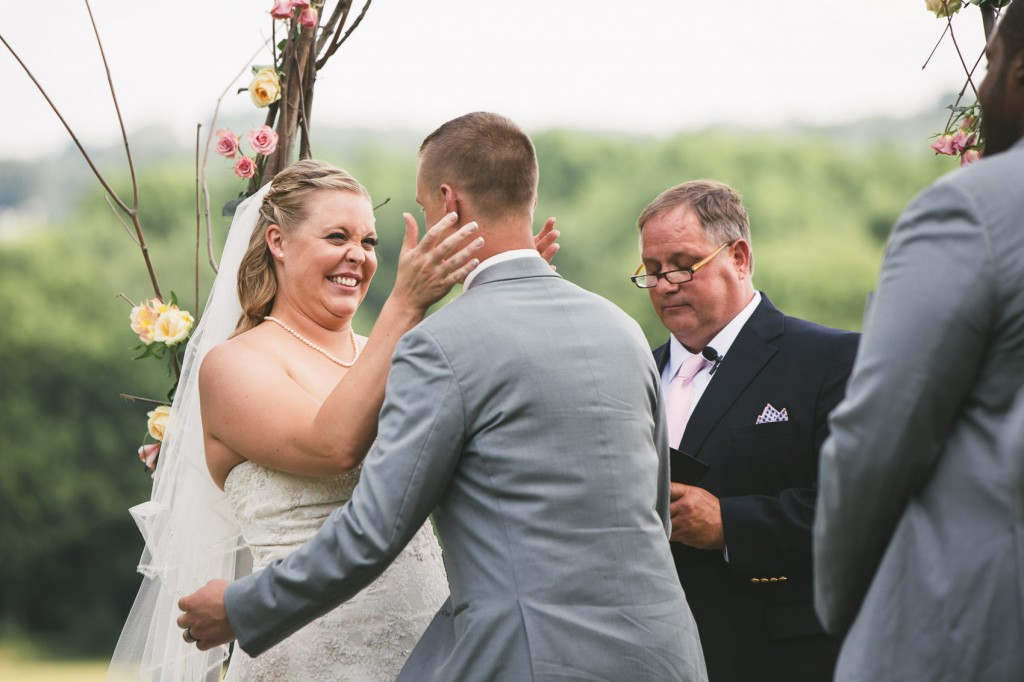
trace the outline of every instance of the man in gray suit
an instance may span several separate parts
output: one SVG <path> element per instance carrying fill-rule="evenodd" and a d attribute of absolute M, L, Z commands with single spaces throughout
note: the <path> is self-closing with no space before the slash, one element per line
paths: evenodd
<path fill-rule="evenodd" d="M 822 449 L 814 545 L 817 610 L 827 630 L 845 637 L 837 667 L 837 681 L 1018 681 L 1024 677 L 1024 524 L 1014 512 L 1010 457 L 996 444 L 1006 427 L 1010 406 L 1024 379 L 1024 2 L 1011 3 L 988 47 L 989 70 L 979 92 L 985 135 L 985 159 L 945 176 L 915 198 L 899 220 L 890 239 L 845 398 L 831 415 L 831 436 Z"/>
<path fill-rule="evenodd" d="M 580 680 L 678 681 L 707 679 L 697 631 L 675 572 L 668 542 L 668 446 L 657 371 L 638 325 L 612 304 L 563 280 L 537 255 L 531 234 L 538 178 L 534 144 L 512 121 L 494 114 L 474 113 L 450 121 L 426 138 L 420 150 L 417 196 L 428 224 L 455 210 L 463 221 L 476 220 L 486 241 L 464 293 L 404 336 L 394 354 L 375 448 L 367 458 L 351 501 L 333 514 L 318 535 L 288 558 L 225 588 L 217 582 L 182 600 L 181 624 L 206 648 L 236 637 L 242 649 L 255 656 L 372 583 L 432 513 L 443 548 L 452 599 L 430 625 L 407 664 L 401 679 L 459 681 Z"/>

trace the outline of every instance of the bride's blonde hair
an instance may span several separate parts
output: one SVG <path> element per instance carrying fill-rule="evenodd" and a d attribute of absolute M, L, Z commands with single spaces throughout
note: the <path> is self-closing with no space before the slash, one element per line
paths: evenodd
<path fill-rule="evenodd" d="M 314 160 L 301 160 L 284 169 L 275 176 L 261 205 L 259 217 L 240 265 L 237 280 L 238 297 L 243 312 L 232 337 L 260 324 L 273 307 L 278 287 L 274 260 L 265 239 L 266 228 L 276 224 L 284 233 L 291 233 L 307 217 L 309 203 L 314 193 L 324 190 L 339 190 L 351 192 L 371 201 L 368 191 L 349 173 L 328 163 Z"/>

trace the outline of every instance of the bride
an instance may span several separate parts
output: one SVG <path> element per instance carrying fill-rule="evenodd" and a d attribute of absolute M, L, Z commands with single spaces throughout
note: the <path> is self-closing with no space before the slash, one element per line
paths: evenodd
<path fill-rule="evenodd" d="M 175 623 L 178 599 L 213 578 L 234 578 L 250 559 L 254 571 L 300 547 L 350 495 L 358 479 L 358 467 L 374 439 L 392 352 L 399 337 L 422 319 L 427 310 L 477 265 L 472 255 L 481 245 L 472 222 L 453 232 L 456 216 L 452 213 L 430 229 L 417 245 L 417 221 L 406 213 L 406 235 L 394 288 L 367 339 L 355 335 L 350 324 L 376 269 L 374 217 L 368 191 L 346 172 L 318 161 L 298 161 L 238 207 L 205 312 L 190 341 L 150 500 L 131 509 L 147 543 L 139 568 L 145 578 L 112 659 L 107 679 L 219 680 L 228 647 L 201 651 L 183 640 Z M 236 647 L 228 669 L 227 680 L 392 680 L 448 592 L 440 550 L 428 523 L 382 576 L 363 593 L 253 660 Z M 549 258 L 554 253 L 552 220 L 537 237 L 538 248 Z"/>

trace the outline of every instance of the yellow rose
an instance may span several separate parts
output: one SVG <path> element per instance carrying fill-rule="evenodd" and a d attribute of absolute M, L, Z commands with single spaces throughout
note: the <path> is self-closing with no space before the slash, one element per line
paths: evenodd
<path fill-rule="evenodd" d="M 164 405 L 160 405 L 148 413 L 148 418 L 147 427 L 150 435 L 156 440 L 162 442 L 164 438 L 168 419 L 171 410 L 170 406 Z"/>
<path fill-rule="evenodd" d="M 168 346 L 173 346 L 185 340 L 191 331 L 193 323 L 193 318 L 189 312 L 177 309 L 174 305 L 168 310 L 160 314 L 153 327 L 153 339 Z"/>
<path fill-rule="evenodd" d="M 956 13 L 961 9 L 961 0 L 925 0 L 926 9 L 934 13 L 938 17 L 944 17 L 951 16 Z"/>
<path fill-rule="evenodd" d="M 249 86 L 249 90 L 252 101 L 258 107 L 263 108 L 279 100 L 281 95 L 281 88 L 279 78 L 276 70 L 272 67 L 264 67 L 256 70 L 252 81 Z"/>

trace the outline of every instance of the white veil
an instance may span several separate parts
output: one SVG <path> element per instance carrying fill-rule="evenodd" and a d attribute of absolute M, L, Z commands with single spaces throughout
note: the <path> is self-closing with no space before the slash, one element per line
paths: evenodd
<path fill-rule="evenodd" d="M 176 620 L 180 613 L 176 602 L 214 578 L 234 579 L 239 551 L 244 549 L 235 517 L 224 493 L 213 482 L 206 466 L 199 402 L 198 369 L 206 353 L 233 333 L 241 313 L 237 292 L 237 271 L 257 222 L 262 201 L 271 186 L 269 182 L 237 207 L 223 250 L 220 267 L 200 321 L 187 346 L 181 374 L 156 469 L 151 499 L 130 509 L 146 543 L 138 569 L 144 579 L 116 647 L 107 674 L 107 680 L 148 680 L 196 682 L 219 681 L 228 650 L 226 645 L 203 652 L 184 641 Z"/>

